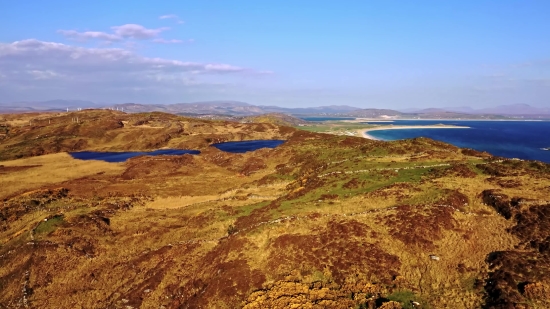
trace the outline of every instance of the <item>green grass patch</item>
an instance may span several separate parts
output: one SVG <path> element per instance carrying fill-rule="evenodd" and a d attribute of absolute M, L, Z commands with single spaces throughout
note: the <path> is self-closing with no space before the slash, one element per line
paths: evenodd
<path fill-rule="evenodd" d="M 473 172 L 477 174 L 477 176 L 486 176 L 483 170 L 482 170 L 475 165 L 477 164 L 470 164 L 472 165 L 468 165 L 468 166 Z"/>
<path fill-rule="evenodd" d="M 444 192 L 440 189 L 433 188 L 429 189 L 425 189 L 423 190 L 418 194 L 408 199 L 403 200 L 402 203 L 407 204 L 414 205 L 433 204 L 441 200 L 444 196 Z"/>
<path fill-rule="evenodd" d="M 52 218 L 48 219 L 47 221 L 43 221 L 36 227 L 34 232 L 36 236 L 42 235 L 46 235 L 54 231 L 62 224 L 64 220 L 64 216 L 62 215 L 57 215 Z"/>
<path fill-rule="evenodd" d="M 294 128 L 298 129 L 311 132 L 325 132 L 329 130 L 330 130 L 330 126 L 322 125 L 311 125 L 306 126 L 298 126 Z"/>
<path fill-rule="evenodd" d="M 403 309 L 412 309 L 416 308 L 411 304 L 411 301 L 415 301 L 420 303 L 423 309 L 424 308 L 430 308 L 427 303 L 414 294 L 412 291 L 404 290 L 400 290 L 402 291 L 396 291 L 391 294 L 387 297 L 389 300 L 398 302 L 402 304 Z"/>
<path fill-rule="evenodd" d="M 253 210 L 262 208 L 270 204 L 270 201 L 265 201 L 257 203 L 246 205 L 239 208 L 240 212 L 239 211 L 238 217 L 246 216 L 250 215 Z"/>
<path fill-rule="evenodd" d="M 273 216 L 289 215 L 302 212 L 308 203 L 314 203 L 320 200 L 323 202 L 329 202 L 335 198 L 324 199 L 323 195 L 337 196 L 336 199 L 344 199 L 373 191 L 397 183 L 412 183 L 421 181 L 424 176 L 430 171 L 430 168 L 420 168 L 416 169 L 381 171 L 371 171 L 363 173 L 351 174 L 337 174 L 333 176 L 326 176 L 324 185 L 310 191 L 303 195 L 281 203 L 280 207 L 273 211 Z M 420 204 L 425 202 L 438 200 L 441 196 L 441 192 L 434 189 L 423 193 L 410 199 L 411 204 Z M 361 183 L 356 187 L 347 187 L 344 185 L 354 178 L 357 178 Z"/>
<path fill-rule="evenodd" d="M 367 152 L 367 155 L 372 156 L 385 156 L 389 153 L 387 148 L 377 147 Z"/>

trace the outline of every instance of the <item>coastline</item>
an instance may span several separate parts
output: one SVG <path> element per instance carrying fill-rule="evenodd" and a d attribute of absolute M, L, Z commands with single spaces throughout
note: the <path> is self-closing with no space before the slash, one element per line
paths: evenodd
<path fill-rule="evenodd" d="M 410 126 L 396 126 L 390 125 L 388 126 L 383 126 L 371 128 L 358 129 L 357 132 L 364 138 L 375 140 L 380 140 L 366 133 L 372 131 L 389 130 L 402 129 L 466 129 L 471 128 L 466 126 L 444 125 L 438 125 L 416 126 L 418 125 Z"/>
<path fill-rule="evenodd" d="M 401 121 L 440 121 L 444 122 L 459 121 L 469 121 L 492 122 L 550 122 L 550 119 L 521 119 L 517 118 L 511 119 L 492 119 L 470 118 L 434 118 L 425 118 L 421 119 L 415 118 L 389 118 L 385 119 L 375 118 L 359 118 L 359 117 L 353 120 L 341 120 L 342 122 L 359 123 L 363 122 L 380 123 L 389 123 Z"/>

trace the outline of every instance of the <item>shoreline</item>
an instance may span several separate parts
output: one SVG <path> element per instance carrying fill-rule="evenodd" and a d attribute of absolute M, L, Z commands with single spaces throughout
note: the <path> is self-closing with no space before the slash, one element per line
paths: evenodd
<path fill-rule="evenodd" d="M 509 121 L 514 122 L 550 122 L 550 119 L 478 119 L 474 118 L 472 119 L 466 118 L 456 119 L 426 118 L 427 119 L 405 118 L 390 118 L 386 119 L 374 118 L 359 118 L 359 117 L 353 120 L 339 120 L 342 122 L 356 123 L 367 122 L 378 123 L 389 122 L 387 123 L 402 121 L 436 121 L 449 122 L 456 121 L 460 122 L 465 121 L 479 121 L 486 122 L 484 121 L 493 122 L 491 121 L 500 122 L 505 122 Z"/>
<path fill-rule="evenodd" d="M 463 126 L 445 125 L 441 125 L 413 126 L 395 126 L 391 125 L 389 126 L 383 126 L 371 128 L 358 129 L 357 132 L 364 138 L 375 140 L 381 140 L 370 135 L 366 132 L 375 131 L 387 130 L 404 129 L 467 129 L 471 127 Z"/>

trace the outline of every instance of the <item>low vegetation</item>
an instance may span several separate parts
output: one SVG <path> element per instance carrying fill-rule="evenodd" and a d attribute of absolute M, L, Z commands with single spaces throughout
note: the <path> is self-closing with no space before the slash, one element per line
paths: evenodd
<path fill-rule="evenodd" d="M 6 136 L 0 143 L 0 282 L 0 307 L 62 308 L 91 307 L 130 308 L 277 308 L 292 307 L 319 308 L 550 308 L 550 221 L 550 166 L 539 162 L 507 160 L 423 138 L 391 142 L 374 141 L 358 137 L 322 134 L 268 123 L 213 122 L 159 113 L 128 114 L 94 110 L 65 114 L 3 115 Z M 78 150 L 150 150 L 164 147 L 202 150 L 200 155 L 137 157 L 121 163 L 76 160 L 64 152 Z M 287 140 L 282 146 L 240 154 L 226 153 L 208 145 L 216 142 L 274 138 Z"/>

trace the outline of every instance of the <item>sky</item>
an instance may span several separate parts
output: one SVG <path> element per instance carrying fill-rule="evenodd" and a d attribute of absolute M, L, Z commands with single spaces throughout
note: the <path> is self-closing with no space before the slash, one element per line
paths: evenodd
<path fill-rule="evenodd" d="M 348 105 L 363 108 L 392 108 L 396 109 L 467 106 L 478 108 L 512 104 L 525 104 L 550 108 L 550 1 L 510 0 L 489 1 L 481 0 L 444 1 L 434 0 L 311 1 L 307 0 L 253 1 L 246 0 L 148 1 L 0 0 L 0 102 L 39 101 L 58 99 L 78 99 L 110 104 L 127 102 L 157 104 L 221 100 L 241 101 L 257 105 L 275 105 L 285 107 L 302 107 L 332 105 Z"/>

